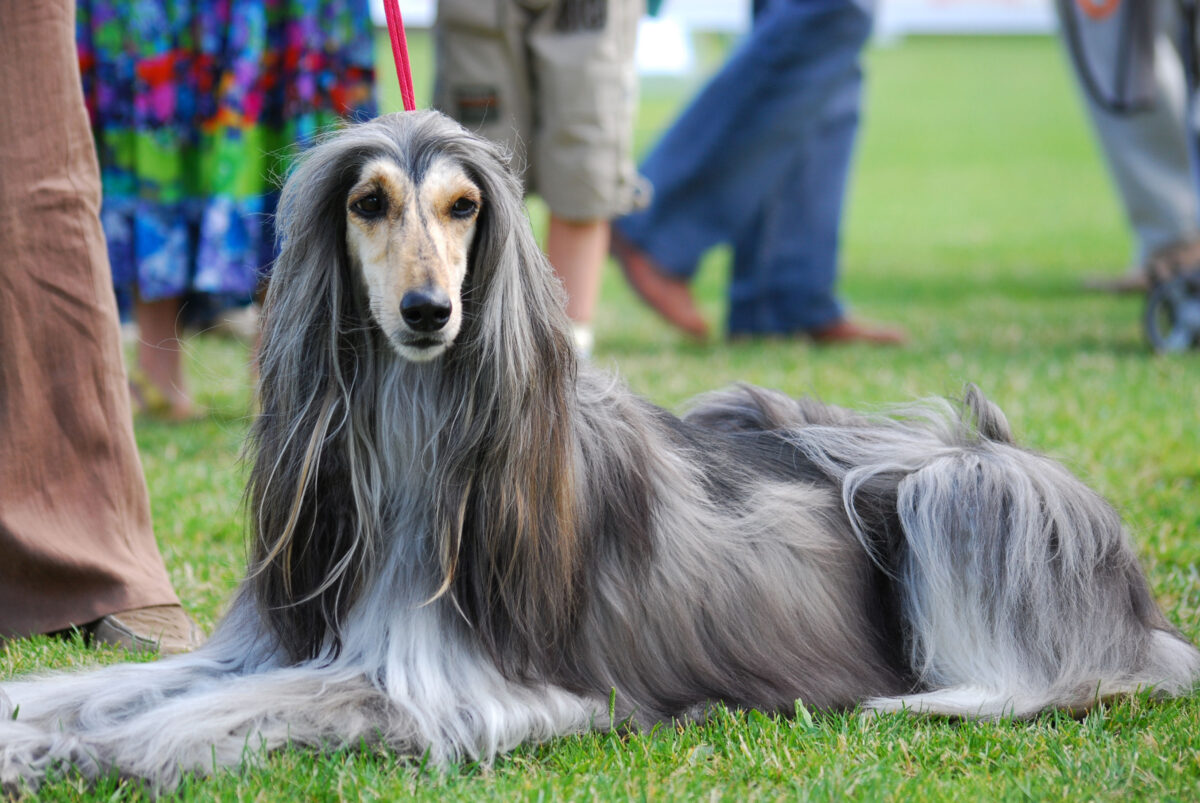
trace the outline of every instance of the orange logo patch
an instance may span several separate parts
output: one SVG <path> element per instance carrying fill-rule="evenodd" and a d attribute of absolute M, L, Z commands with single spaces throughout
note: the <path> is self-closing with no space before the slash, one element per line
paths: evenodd
<path fill-rule="evenodd" d="M 1087 16 L 1093 19 L 1103 19 L 1113 14 L 1120 5 L 1121 0 L 1076 0 L 1079 7 Z"/>

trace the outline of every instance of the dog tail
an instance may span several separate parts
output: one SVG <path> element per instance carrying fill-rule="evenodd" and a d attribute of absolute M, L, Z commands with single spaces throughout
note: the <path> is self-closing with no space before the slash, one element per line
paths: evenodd
<path fill-rule="evenodd" d="M 1059 463 L 1017 447 L 1004 414 L 972 385 L 961 404 L 931 402 L 886 416 L 858 416 L 836 408 L 817 409 L 812 401 L 785 403 L 786 396 L 740 390 L 728 391 L 700 413 L 737 424 L 731 428 L 777 430 L 841 486 L 845 511 L 860 541 L 875 562 L 892 578 L 900 598 L 910 666 L 925 693 L 868 702 L 869 708 L 906 708 L 959 716 L 1027 716 L 1050 706 L 1082 710 L 1104 697 L 1139 691 L 1165 696 L 1187 693 L 1200 677 L 1200 652 L 1171 627 L 1155 603 L 1117 512 Z"/>

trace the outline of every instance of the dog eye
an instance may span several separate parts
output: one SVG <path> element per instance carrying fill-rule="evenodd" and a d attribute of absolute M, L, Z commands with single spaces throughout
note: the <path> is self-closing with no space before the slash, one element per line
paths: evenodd
<path fill-rule="evenodd" d="M 457 200 L 451 207 L 451 216 L 458 218 L 468 218 L 475 214 L 478 208 L 478 204 L 474 201 L 465 197 Z"/>
<path fill-rule="evenodd" d="M 384 210 L 384 203 L 382 198 L 376 193 L 371 193 L 354 202 L 351 206 L 352 210 L 365 217 L 371 218 L 381 215 Z"/>

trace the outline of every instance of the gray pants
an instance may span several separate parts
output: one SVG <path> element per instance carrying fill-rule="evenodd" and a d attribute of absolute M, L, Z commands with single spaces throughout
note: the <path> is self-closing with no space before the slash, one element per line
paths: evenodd
<path fill-rule="evenodd" d="M 1153 104 L 1147 109 L 1130 113 L 1117 113 L 1100 104 L 1088 91 L 1083 93 L 1105 157 L 1118 188 L 1125 213 L 1136 236 L 1134 264 L 1142 265 L 1149 255 L 1160 248 L 1200 236 L 1200 207 L 1191 160 L 1190 132 L 1187 116 L 1187 88 L 1180 49 L 1182 21 L 1176 0 L 1148 0 L 1156 5 L 1157 24 L 1154 39 L 1154 71 Z M 1099 38 L 1088 43 L 1093 64 L 1116 64 L 1115 46 Z M 1072 59 L 1077 79 L 1084 82 L 1079 61 Z"/>

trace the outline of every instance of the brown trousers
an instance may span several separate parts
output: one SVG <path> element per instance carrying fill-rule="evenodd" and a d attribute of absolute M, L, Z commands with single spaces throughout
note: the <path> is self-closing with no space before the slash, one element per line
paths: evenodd
<path fill-rule="evenodd" d="M 129 396 L 121 359 L 118 322 L 106 249 L 98 214 L 101 196 L 98 166 L 83 100 L 75 48 L 73 0 L 0 0 L 0 637 L 49 632 L 139 606 L 177 603 L 154 539 L 145 483 L 133 435 Z"/>

